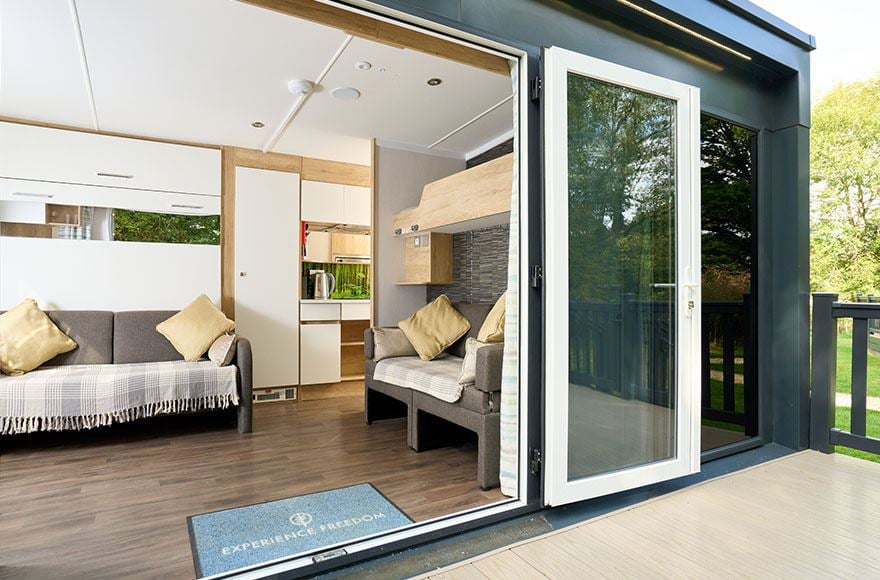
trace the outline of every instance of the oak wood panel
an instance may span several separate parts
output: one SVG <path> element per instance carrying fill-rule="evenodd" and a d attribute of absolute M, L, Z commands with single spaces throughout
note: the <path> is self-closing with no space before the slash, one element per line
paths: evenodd
<path fill-rule="evenodd" d="M 51 225 L 80 226 L 82 219 L 82 212 L 80 206 L 73 205 L 51 204 L 45 204 L 45 224 Z"/>
<path fill-rule="evenodd" d="M 510 74 L 508 59 L 473 47 L 435 36 L 396 24 L 382 21 L 338 7 L 309 0 L 244 0 L 246 3 L 266 8 L 292 16 L 340 29 L 354 36 L 403 48 L 408 48 L 506 76 Z"/>
<path fill-rule="evenodd" d="M 20 223 L 12 222 L 0 222 L 0 236 L 15 237 L 38 238 L 52 238 L 52 226 L 43 224 Z"/>
<path fill-rule="evenodd" d="M 235 166 L 288 172 L 295 173 L 300 173 L 302 166 L 302 158 L 301 156 L 272 152 L 268 152 L 238 147 L 234 147 Z"/>
<path fill-rule="evenodd" d="M 404 238 L 405 247 L 404 252 L 404 279 L 400 284 L 448 284 L 453 282 L 453 239 L 452 234 L 430 232 L 414 236 L 409 236 Z M 417 238 L 423 240 L 427 238 L 429 244 L 416 246 L 415 242 Z"/>
<path fill-rule="evenodd" d="M 425 577 L 470 577 L 475 569 L 490 577 L 501 577 L 493 572 L 510 569 L 522 560 L 521 577 L 535 577 L 533 570 L 552 578 L 617 577 L 701 578 L 714 577 L 794 578 L 857 577 L 880 577 L 880 546 L 876 541 L 876 530 L 880 528 L 880 464 L 835 454 L 829 455 L 809 451 L 794 454 L 669 494 L 533 539 L 521 542 L 492 554 L 478 557 Z"/>
<path fill-rule="evenodd" d="M 394 216 L 393 227 L 395 231 L 400 230 L 402 234 L 410 233 L 415 225 L 419 231 L 423 231 L 509 212 L 512 194 L 514 153 L 512 153 L 443 178 L 425 185 L 418 206 L 401 211 Z"/>
<path fill-rule="evenodd" d="M 371 166 L 306 157 L 303 157 L 301 178 L 304 180 L 331 183 L 370 187 L 372 186 Z"/>
<path fill-rule="evenodd" d="M 331 255 L 356 256 L 370 256 L 372 247 L 371 240 L 371 236 L 359 234 L 331 233 Z"/>
<path fill-rule="evenodd" d="M 234 147 L 223 147 L 221 151 L 221 164 L 222 168 L 221 183 L 221 309 L 228 318 L 234 320 L 235 316 L 235 177 L 235 161 L 236 155 Z"/>
<path fill-rule="evenodd" d="M 11 541 L 0 541 L 0 578 L 190 578 L 194 576 L 185 516 L 366 482 L 372 483 L 416 522 L 502 500 L 499 490 L 481 491 L 475 481 L 477 454 L 475 443 L 416 453 L 406 446 L 406 422 L 382 421 L 369 426 L 363 423 L 363 395 L 296 403 L 280 402 L 255 405 L 254 433 L 239 435 L 232 426 L 232 417 L 217 414 L 164 417 L 85 432 L 41 434 L 38 438 L 3 437 L 0 476 L 0 537 Z"/>

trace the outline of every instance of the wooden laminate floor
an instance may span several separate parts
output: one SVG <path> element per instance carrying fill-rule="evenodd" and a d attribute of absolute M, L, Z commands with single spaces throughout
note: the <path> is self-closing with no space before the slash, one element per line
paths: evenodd
<path fill-rule="evenodd" d="M 4 438 L 0 452 L 0 578 L 189 578 L 194 575 L 185 516 L 370 481 L 414 520 L 419 521 L 503 500 L 500 490 L 482 491 L 476 484 L 477 453 L 475 443 L 416 453 L 406 447 L 406 422 L 394 421 L 364 425 L 362 395 L 293 403 L 256 404 L 253 434 L 239 435 L 224 416 L 210 415 L 167 417 L 81 433 L 47 434 L 26 438 Z"/>
<path fill-rule="evenodd" d="M 842 455 L 826 455 L 809 451 L 789 456 L 695 486 L 534 539 L 529 540 L 428 575 L 434 580 L 504 578 L 508 579 L 661 578 L 880 578 L 880 465 Z"/>

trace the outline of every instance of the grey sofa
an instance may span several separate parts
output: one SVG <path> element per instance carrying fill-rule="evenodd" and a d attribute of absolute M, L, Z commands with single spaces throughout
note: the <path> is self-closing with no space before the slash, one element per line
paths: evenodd
<path fill-rule="evenodd" d="M 407 445 L 417 452 L 457 441 L 462 428 L 477 434 L 478 443 L 478 484 L 483 490 L 499 486 L 500 438 L 500 398 L 503 346 L 500 342 L 479 349 L 476 364 L 476 383 L 464 388 L 461 398 L 452 404 L 422 392 L 374 379 L 375 370 L 373 328 L 365 330 L 365 420 L 367 424 L 383 419 L 406 418 L 408 422 Z M 475 337 L 493 305 L 481 304 L 454 303 L 454 307 L 471 322 L 471 330 L 445 351 L 447 355 L 464 358 L 466 338 Z"/>
<path fill-rule="evenodd" d="M 46 312 L 56 325 L 79 345 L 74 350 L 58 355 L 40 367 L 72 365 L 142 363 L 184 360 L 166 338 L 156 331 L 155 326 L 173 315 L 177 311 L 129 311 L 125 312 L 58 310 Z M 252 355 L 250 342 L 239 336 L 235 358 L 232 364 L 236 365 L 236 381 L 239 399 L 237 410 L 237 431 L 244 433 L 252 432 Z"/>

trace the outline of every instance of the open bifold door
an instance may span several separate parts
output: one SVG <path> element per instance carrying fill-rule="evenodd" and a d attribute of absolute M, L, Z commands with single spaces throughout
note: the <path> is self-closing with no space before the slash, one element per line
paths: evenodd
<path fill-rule="evenodd" d="M 546 241 L 546 357 L 544 499 L 548 505 L 558 505 L 630 489 L 700 471 L 700 352 L 699 89 L 673 81 L 555 47 L 544 50 L 544 105 Z"/>

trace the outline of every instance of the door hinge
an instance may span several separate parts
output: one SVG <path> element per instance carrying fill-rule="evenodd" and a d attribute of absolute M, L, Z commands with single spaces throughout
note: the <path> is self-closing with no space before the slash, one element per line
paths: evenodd
<path fill-rule="evenodd" d="M 530 97 L 531 101 L 536 101 L 540 100 L 543 86 L 542 79 L 541 77 L 536 77 L 530 81 Z"/>
<path fill-rule="evenodd" d="M 542 459 L 542 454 L 541 450 L 537 449 L 529 449 L 529 469 L 530 473 L 536 475 L 540 475 L 541 471 Z"/>
<path fill-rule="evenodd" d="M 541 288 L 543 284 L 543 267 L 539 265 L 533 265 L 531 268 L 530 284 L 532 288 Z"/>

